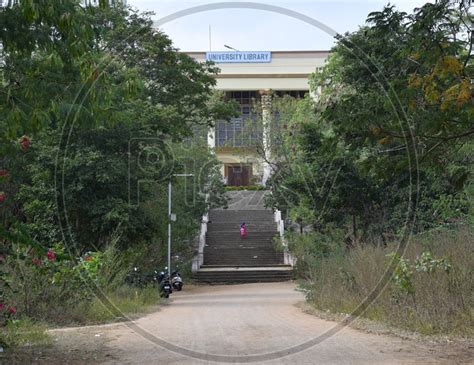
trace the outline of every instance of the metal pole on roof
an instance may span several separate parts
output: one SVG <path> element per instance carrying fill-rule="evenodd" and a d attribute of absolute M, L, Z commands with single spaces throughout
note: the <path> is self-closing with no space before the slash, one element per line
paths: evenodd
<path fill-rule="evenodd" d="M 209 23 L 209 51 L 212 51 L 211 34 L 211 26 Z"/>

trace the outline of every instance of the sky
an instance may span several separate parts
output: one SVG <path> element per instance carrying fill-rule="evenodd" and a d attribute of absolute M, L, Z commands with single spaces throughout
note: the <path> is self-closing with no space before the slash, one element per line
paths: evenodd
<path fill-rule="evenodd" d="M 329 50 L 334 42 L 334 38 L 320 29 L 296 19 L 287 16 L 266 11 L 249 9 L 221 9 L 192 14 L 169 22 L 160 27 L 173 41 L 174 45 L 182 51 L 223 51 L 228 50 L 223 45 L 228 45 L 240 51 L 314 50 Z M 380 11 L 389 0 L 298 0 L 294 1 L 282 0 L 256 0 L 255 2 L 279 6 L 302 13 L 318 21 L 340 33 L 357 30 L 359 26 L 364 25 L 367 15 L 373 11 Z M 186 0 L 182 1 L 172 0 L 127 0 L 128 5 L 141 11 L 152 11 L 156 14 L 152 18 L 156 20 L 182 10 L 199 5 L 230 1 L 224 0 Z M 389 2 L 402 11 L 410 12 L 428 1 L 425 0 L 392 0 Z"/>

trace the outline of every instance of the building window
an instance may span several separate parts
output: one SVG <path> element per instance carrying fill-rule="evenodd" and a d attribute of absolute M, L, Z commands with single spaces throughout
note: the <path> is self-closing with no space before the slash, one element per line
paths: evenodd
<path fill-rule="evenodd" d="M 262 133 L 257 131 L 257 116 L 254 111 L 257 100 L 257 91 L 232 91 L 226 93 L 226 98 L 235 100 L 239 105 L 239 117 L 233 118 L 228 122 L 226 121 L 218 121 L 216 124 L 216 146 L 245 147 L 256 146 L 258 142 L 262 137 Z"/>
<path fill-rule="evenodd" d="M 278 97 L 289 96 L 295 98 L 304 98 L 308 91 L 302 90 L 286 90 L 284 91 L 276 91 L 275 94 Z"/>
<path fill-rule="evenodd" d="M 262 133 L 258 133 L 257 127 L 256 118 L 245 118 L 232 118 L 229 122 L 225 121 L 218 121 L 216 124 L 216 146 L 241 147 L 255 147 L 262 137 Z"/>
<path fill-rule="evenodd" d="M 216 124 L 216 146 L 225 147 L 223 146 L 234 147 L 255 147 L 262 142 L 263 133 L 257 121 L 257 115 L 256 110 L 259 110 L 260 97 L 257 91 L 231 91 L 226 93 L 226 98 L 236 100 L 239 106 L 239 112 L 240 116 L 236 118 L 232 118 L 229 122 L 219 120 Z M 289 90 L 287 91 L 274 91 L 274 95 L 277 97 L 289 96 L 295 98 L 304 98 L 308 91 L 306 90 Z M 275 118 L 280 118 L 276 114 Z"/>

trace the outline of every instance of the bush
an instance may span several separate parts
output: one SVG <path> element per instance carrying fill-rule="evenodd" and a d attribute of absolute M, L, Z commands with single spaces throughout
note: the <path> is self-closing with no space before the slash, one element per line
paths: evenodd
<path fill-rule="evenodd" d="M 443 334 L 465 336 L 472 336 L 474 325 L 472 314 L 474 303 L 474 275 L 473 230 L 462 226 L 458 231 L 434 231 L 414 237 L 403 257 L 399 257 L 394 254 L 397 245 L 391 244 L 383 247 L 366 244 L 342 254 L 331 254 L 317 260 L 317 265 L 311 265 L 308 270 L 310 279 L 310 300 L 318 309 L 350 313 L 369 295 L 383 275 L 392 259 L 396 260 L 396 268 L 391 280 L 378 298 L 373 302 L 364 315 L 371 319 L 384 321 L 392 325 L 426 334 Z"/>
<path fill-rule="evenodd" d="M 38 321 L 57 324 L 71 323 L 71 314 L 79 307 L 87 306 L 96 299 L 95 294 L 96 289 L 106 293 L 112 293 L 120 289 L 124 282 L 124 278 L 129 270 L 116 246 L 117 241 L 113 240 L 103 252 L 89 252 L 79 258 L 73 259 L 66 254 L 60 245 L 56 245 L 45 254 L 38 253 L 31 249 L 23 253 L 19 246 L 16 251 L 16 256 L 11 255 L 6 258 L 4 268 L 9 281 L 9 288 L 5 292 L 4 304 L 15 308 L 15 314 L 9 316 L 13 319 L 33 318 Z"/>

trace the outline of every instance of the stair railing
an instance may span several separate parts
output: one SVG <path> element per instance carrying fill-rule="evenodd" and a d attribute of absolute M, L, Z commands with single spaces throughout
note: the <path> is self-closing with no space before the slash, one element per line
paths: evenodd
<path fill-rule="evenodd" d="M 197 255 L 194 256 L 192 263 L 192 272 L 195 273 L 199 270 L 204 261 L 204 248 L 206 243 L 207 225 L 209 220 L 208 215 L 208 213 L 207 213 L 203 215 L 201 222 L 201 228 L 198 240 L 198 250 Z"/>
<path fill-rule="evenodd" d="M 192 272 L 195 273 L 198 271 L 203 264 L 204 260 L 204 248 L 206 244 L 207 227 L 209 220 L 209 211 L 210 209 L 209 204 L 210 196 L 207 192 L 205 196 L 206 211 L 203 215 L 201 221 L 201 227 L 200 232 L 198 238 L 198 249 L 197 254 L 193 257 L 192 264 Z"/>
<path fill-rule="evenodd" d="M 284 263 L 285 265 L 289 265 L 293 267 L 295 263 L 295 259 L 293 255 L 291 253 L 288 248 L 288 243 L 284 235 L 284 220 L 282 219 L 282 215 L 280 210 L 275 210 L 274 213 L 274 219 L 276 224 L 277 222 L 277 229 L 279 233 L 284 249 Z"/>

